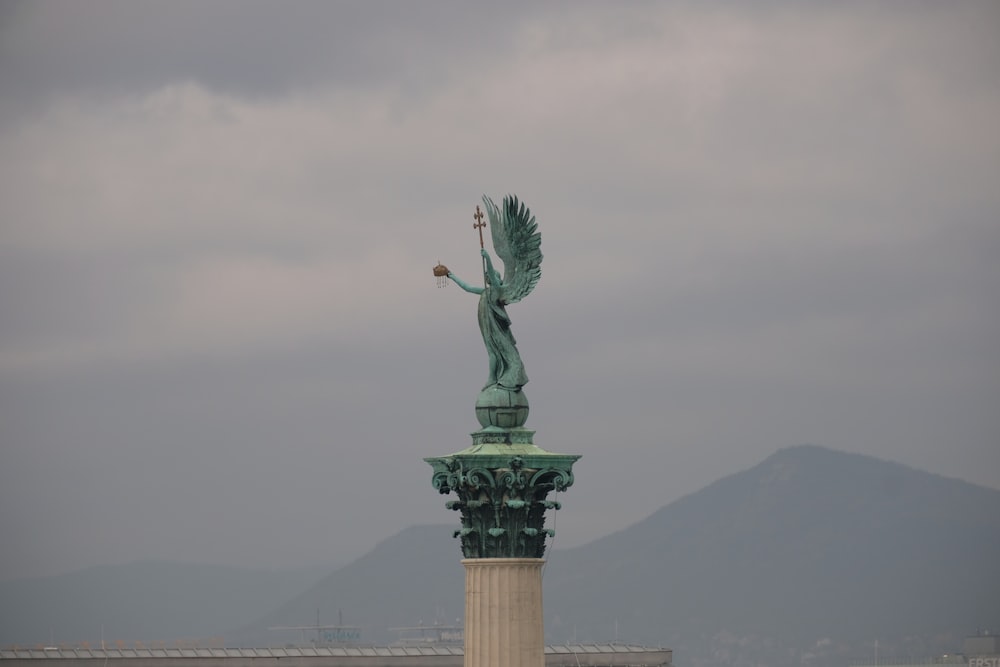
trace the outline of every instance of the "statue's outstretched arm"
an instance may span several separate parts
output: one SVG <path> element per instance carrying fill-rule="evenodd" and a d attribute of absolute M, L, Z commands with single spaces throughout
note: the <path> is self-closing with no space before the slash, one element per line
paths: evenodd
<path fill-rule="evenodd" d="M 470 285 L 466 283 L 450 271 L 447 275 L 447 277 L 454 281 L 459 287 L 468 292 L 475 294 L 481 294 L 484 290 L 484 288 Z"/>

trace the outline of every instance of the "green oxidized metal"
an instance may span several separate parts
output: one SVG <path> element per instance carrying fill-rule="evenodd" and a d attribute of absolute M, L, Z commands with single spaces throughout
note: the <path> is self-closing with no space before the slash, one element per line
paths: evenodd
<path fill-rule="evenodd" d="M 490 198 L 484 196 L 483 200 L 490 222 L 491 235 L 495 251 L 504 264 L 503 278 L 494 267 L 488 252 L 481 246 L 484 286 L 480 287 L 467 283 L 450 271 L 445 275 L 465 291 L 479 295 L 478 320 L 488 358 L 488 378 L 485 389 L 495 386 L 518 393 L 528 380 L 511 327 L 511 322 L 505 307 L 518 302 L 533 291 L 541 275 L 541 237 L 534 218 L 527 207 L 514 196 L 504 197 L 502 207 L 497 207 Z M 485 225 L 481 222 L 473 227 L 480 228 Z"/>
<path fill-rule="evenodd" d="M 476 403 L 476 416 L 481 426 L 485 429 L 492 427 L 503 429 L 521 428 L 527 420 L 529 410 L 529 404 L 523 390 L 512 390 L 496 385 L 491 385 L 481 390 Z"/>
<path fill-rule="evenodd" d="M 545 510 L 560 508 L 557 501 L 548 498 L 549 494 L 567 489 L 573 482 L 572 465 L 580 456 L 550 453 L 530 443 L 530 431 L 519 428 L 520 432 L 482 431 L 473 434 L 474 441 L 506 437 L 508 442 L 526 437 L 529 442 L 505 444 L 482 442 L 460 452 L 444 457 L 425 459 L 433 468 L 432 484 L 443 494 L 454 492 L 459 499 L 446 502 L 447 508 L 460 512 L 462 528 L 453 534 L 461 539 L 462 552 L 466 558 L 540 558 L 544 556 L 546 538 L 554 535 L 554 530 L 545 528 Z"/>
<path fill-rule="evenodd" d="M 499 208 L 486 196 L 483 201 L 489 218 L 494 249 L 506 268 L 502 279 L 482 242 L 482 215 L 477 211 L 475 228 L 479 229 L 484 273 L 484 287 L 468 284 L 442 266 L 435 267 L 435 275 L 448 277 L 466 291 L 479 295 L 478 319 L 488 358 L 488 381 L 476 400 L 476 415 L 482 429 L 472 434 L 473 446 L 448 456 L 424 459 L 433 467 L 433 485 L 443 494 L 455 493 L 458 499 L 449 501 L 445 506 L 460 513 L 462 529 L 455 531 L 466 558 L 543 558 L 547 538 L 555 533 L 544 526 L 546 509 L 559 509 L 559 503 L 548 496 L 573 485 L 572 465 L 580 456 L 550 453 L 532 444 L 534 431 L 523 428 L 530 408 L 522 387 L 528 382 L 505 307 L 528 295 L 539 281 L 542 256 L 537 226 L 529 210 L 513 196 L 507 196 Z"/>

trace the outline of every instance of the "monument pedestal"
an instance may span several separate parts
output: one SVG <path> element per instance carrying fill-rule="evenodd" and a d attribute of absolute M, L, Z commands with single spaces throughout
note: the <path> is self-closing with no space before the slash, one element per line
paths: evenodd
<path fill-rule="evenodd" d="M 465 598 L 465 650 L 464 667 L 544 667 L 544 638 L 541 569 L 545 562 L 542 558 L 478 558 L 462 560 L 466 573 Z"/>
<path fill-rule="evenodd" d="M 425 459 L 433 468 L 432 484 L 440 493 L 458 496 L 445 505 L 461 514 L 461 528 L 453 533 L 460 539 L 466 576 L 464 667 L 545 667 L 541 571 L 547 538 L 554 536 L 554 530 L 545 526 L 546 510 L 559 510 L 560 504 L 553 496 L 573 485 L 572 466 L 581 456 L 551 453 L 533 444 L 534 431 L 522 427 L 529 411 L 524 392 L 491 385 L 481 392 L 476 404 L 476 415 L 483 429 L 472 433 L 472 446 L 453 454 Z"/>
<path fill-rule="evenodd" d="M 423 459 L 433 467 L 432 484 L 441 494 L 458 496 L 445 505 L 461 515 L 461 528 L 453 533 L 460 539 L 466 573 L 465 667 L 544 667 L 544 643 L 541 574 L 546 541 L 555 531 L 545 526 L 545 512 L 559 509 L 559 502 L 553 497 L 573 484 L 572 466 L 581 456 L 551 453 L 533 444 L 533 431 L 524 428 L 530 408 L 522 386 L 528 382 L 505 309 L 531 292 L 539 279 L 542 256 L 535 218 L 515 196 L 504 197 L 502 211 L 486 196 L 483 200 L 489 219 L 495 249 L 506 265 L 501 279 L 484 247 L 482 213 L 477 206 L 474 228 L 478 228 L 485 283 L 482 288 L 467 284 L 439 264 L 433 271 L 438 277 L 447 276 L 467 292 L 479 295 L 478 321 L 489 360 L 489 381 L 476 398 L 475 413 L 481 429 L 472 434 L 472 446 L 453 454 Z"/>
<path fill-rule="evenodd" d="M 455 493 L 458 498 L 445 504 L 448 508 L 460 513 L 462 527 L 453 534 L 460 538 L 466 571 L 465 648 L 464 667 L 544 667 L 544 640 L 541 573 L 546 539 L 555 533 L 545 526 L 545 511 L 559 509 L 559 502 L 548 497 L 566 489 L 573 484 L 572 465 L 580 456 L 547 452 L 531 443 L 533 432 L 519 427 L 504 429 L 492 426 L 473 433 L 473 446 L 448 456 L 424 459 L 434 468 L 433 485 L 443 494 Z"/>

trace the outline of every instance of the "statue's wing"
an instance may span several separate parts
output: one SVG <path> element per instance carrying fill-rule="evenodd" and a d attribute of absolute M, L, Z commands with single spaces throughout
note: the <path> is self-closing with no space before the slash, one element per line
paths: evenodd
<path fill-rule="evenodd" d="M 494 248 L 497 255 L 504 263 L 504 299 L 506 303 L 517 303 L 531 292 L 540 278 L 542 255 L 540 248 L 540 236 L 535 219 L 527 208 L 514 196 L 509 195 L 504 198 L 500 211 L 489 197 L 484 196 L 483 200 L 489 217 Z"/>

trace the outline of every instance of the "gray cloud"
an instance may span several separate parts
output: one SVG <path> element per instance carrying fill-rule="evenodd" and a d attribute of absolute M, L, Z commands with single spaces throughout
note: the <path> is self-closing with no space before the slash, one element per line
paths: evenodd
<path fill-rule="evenodd" d="M 0 21 L 0 74 L 18 112 L 0 121 L 0 303 L 0 528 L 13 546 L 1 554 L 0 577 L 145 557 L 281 565 L 345 558 L 408 523 L 450 520 L 420 458 L 462 449 L 475 425 L 471 406 L 486 370 L 471 297 L 454 289 L 434 291 L 428 267 L 440 260 L 470 280 L 479 269 L 470 215 L 481 193 L 517 192 L 538 215 L 546 258 L 538 290 L 510 311 L 531 379 L 532 426 L 544 448 L 585 454 L 559 520 L 560 545 L 597 537 L 786 445 L 808 442 L 863 452 L 994 486 L 1000 465 L 995 397 L 1000 388 L 996 179 L 1000 171 L 997 11 L 992 4 L 869 6 L 556 5 L 491 8 L 433 3 L 49 4 L 8 5 Z"/>
<path fill-rule="evenodd" d="M 17 95 L 43 99 L 67 93 L 84 95 L 133 94 L 179 83 L 193 83 L 231 95 L 253 98 L 279 96 L 330 84 L 359 89 L 399 86 L 416 96 L 426 87 L 438 87 L 458 69 L 463 69 L 488 54 L 493 58 L 510 50 L 509 36 L 527 3 L 474 7 L 457 1 L 421 5 L 380 0 L 366 3 L 333 3 L 305 0 L 280 5 L 263 1 L 235 2 L 222 0 L 215 2 L 132 3 L 119 0 L 100 0 L 85 7 L 44 0 L 40 3 L 12 3 L 0 22 L 4 45 L 0 51 L 0 76 Z"/>

